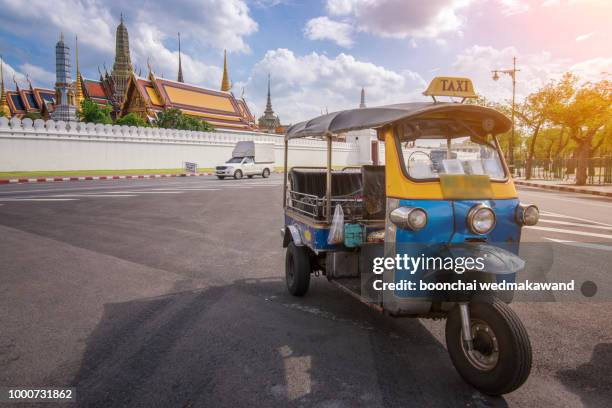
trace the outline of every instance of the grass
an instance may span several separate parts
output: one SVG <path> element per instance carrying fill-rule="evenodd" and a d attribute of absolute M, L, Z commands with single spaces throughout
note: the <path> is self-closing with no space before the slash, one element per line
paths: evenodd
<path fill-rule="evenodd" d="M 177 168 L 173 169 L 140 169 L 118 170 L 80 170 L 58 171 L 37 171 L 15 172 L 0 172 L 0 179 L 32 178 L 72 177 L 81 176 L 100 176 L 123 175 L 136 175 L 159 174 L 168 174 L 185 173 L 185 170 L 181 168 Z M 199 168 L 197 172 L 209 172 L 213 170 L 212 168 Z"/>

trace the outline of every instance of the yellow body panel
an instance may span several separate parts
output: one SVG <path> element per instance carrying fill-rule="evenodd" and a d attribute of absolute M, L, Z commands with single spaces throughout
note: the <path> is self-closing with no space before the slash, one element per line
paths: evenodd
<path fill-rule="evenodd" d="M 387 197 L 406 199 L 413 199 L 446 200 L 441 184 L 439 181 L 425 182 L 416 182 L 411 180 L 404 175 L 401 168 L 400 157 L 397 151 L 392 126 L 387 126 L 382 131 L 384 136 L 385 144 L 386 174 L 386 193 Z M 491 195 L 490 199 L 504 199 L 517 198 L 517 193 L 513 182 L 510 177 L 506 182 L 491 182 Z M 464 199 L 470 199 L 467 193 Z M 460 199 L 456 197 L 454 199 Z"/>
<path fill-rule="evenodd" d="M 228 97 L 214 95 L 183 89 L 171 87 L 166 85 L 164 88 L 171 102 L 175 104 L 189 105 L 202 108 L 214 109 L 224 111 L 235 113 L 234 107 Z"/>

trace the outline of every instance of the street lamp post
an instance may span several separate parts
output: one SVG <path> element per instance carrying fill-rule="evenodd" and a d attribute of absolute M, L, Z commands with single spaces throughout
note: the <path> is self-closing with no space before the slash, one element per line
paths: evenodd
<path fill-rule="evenodd" d="M 516 73 L 520 71 L 516 69 L 516 57 L 513 57 L 513 69 L 495 70 L 492 71 L 493 75 L 492 79 L 496 81 L 499 80 L 499 74 L 501 73 L 509 75 L 512 79 L 512 110 L 511 114 L 512 122 L 511 134 L 509 142 L 508 162 L 512 173 L 514 172 L 514 151 L 515 129 L 515 104 L 516 82 Z"/>

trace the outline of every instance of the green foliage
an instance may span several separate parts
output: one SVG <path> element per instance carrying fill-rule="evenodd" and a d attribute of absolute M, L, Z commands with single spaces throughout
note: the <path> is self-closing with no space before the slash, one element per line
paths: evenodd
<path fill-rule="evenodd" d="M 78 115 L 80 121 L 89 123 L 112 124 L 113 122 L 111 116 L 112 107 L 108 105 L 101 107 L 96 103 L 88 99 L 84 99 L 81 104 L 81 109 Z"/>
<path fill-rule="evenodd" d="M 115 124 L 120 125 L 129 126 L 144 127 L 148 127 L 149 125 L 143 118 L 138 115 L 134 113 L 130 113 L 116 120 Z"/>
<path fill-rule="evenodd" d="M 157 115 L 156 126 L 162 128 L 175 129 L 199 131 L 210 131 L 214 128 L 208 123 L 191 116 L 182 114 L 181 110 L 174 108 L 161 111 Z"/>
<path fill-rule="evenodd" d="M 33 121 L 38 119 L 42 119 L 42 115 L 40 113 L 36 112 L 28 112 L 24 115 L 23 119 L 28 118 L 32 120 Z"/>

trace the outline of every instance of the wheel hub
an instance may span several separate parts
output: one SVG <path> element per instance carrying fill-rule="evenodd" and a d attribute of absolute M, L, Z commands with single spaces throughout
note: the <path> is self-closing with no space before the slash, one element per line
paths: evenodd
<path fill-rule="evenodd" d="M 489 371 L 495 368 L 499 359 L 499 347 L 497 337 L 489 325 L 484 321 L 472 319 L 471 322 L 471 329 L 473 341 L 473 348 L 471 351 L 462 340 L 461 345 L 462 349 L 468 361 L 476 368 L 483 371 Z"/>

